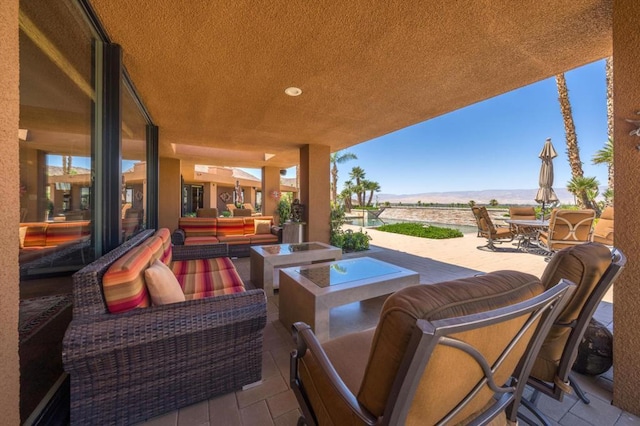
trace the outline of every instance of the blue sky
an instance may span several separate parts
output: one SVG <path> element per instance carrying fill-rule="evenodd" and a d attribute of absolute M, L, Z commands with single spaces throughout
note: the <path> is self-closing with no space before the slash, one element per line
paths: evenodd
<path fill-rule="evenodd" d="M 366 179 L 378 182 L 383 193 L 400 195 L 433 192 L 499 189 L 537 189 L 540 164 L 538 156 L 546 139 L 550 137 L 558 154 L 554 162 L 554 187 L 564 187 L 571 177 L 566 152 L 564 126 L 559 106 L 555 77 L 542 81 L 352 147 L 346 150 L 359 158 L 339 165 L 339 190 L 347 178 L 353 166 L 364 168 Z M 607 138 L 605 62 L 602 60 L 565 73 L 585 177 L 595 176 L 603 187 L 607 185 L 607 169 L 605 165 L 592 165 L 591 160 L 596 151 L 603 148 Z"/>

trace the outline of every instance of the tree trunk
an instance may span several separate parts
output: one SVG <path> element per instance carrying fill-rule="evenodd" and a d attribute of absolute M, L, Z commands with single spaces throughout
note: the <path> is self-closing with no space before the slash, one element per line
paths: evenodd
<path fill-rule="evenodd" d="M 613 57 L 607 57 L 605 64 L 606 88 L 607 116 L 608 136 L 608 140 L 613 141 L 613 65 Z M 613 160 L 608 165 L 608 187 L 612 192 L 614 189 L 614 165 Z"/>
<path fill-rule="evenodd" d="M 573 177 L 583 178 L 583 174 L 582 163 L 580 159 L 577 137 L 575 130 L 575 126 L 572 115 L 572 111 L 569 99 L 566 81 L 564 74 L 558 74 L 556 77 L 559 104 L 563 118 L 565 130 L 567 150 L 568 159 Z M 584 208 L 589 206 L 584 204 L 584 200 L 588 198 L 586 193 L 579 193 L 577 198 L 579 205 Z"/>

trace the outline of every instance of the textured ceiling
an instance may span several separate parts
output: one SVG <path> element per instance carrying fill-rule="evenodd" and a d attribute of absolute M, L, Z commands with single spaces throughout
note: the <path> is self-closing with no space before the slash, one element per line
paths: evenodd
<path fill-rule="evenodd" d="M 90 1 L 113 42 L 123 45 L 125 65 L 156 124 L 160 127 L 161 155 L 195 160 L 211 156 L 209 163 L 251 167 L 270 165 L 285 167 L 298 163 L 298 147 L 307 144 L 329 145 L 334 152 L 611 55 L 612 0 L 541 0 L 522 2 L 499 0 L 449 1 L 375 1 L 365 0 L 331 1 L 286 0 L 264 1 L 242 0 L 135 0 L 94 0 Z M 294 98 L 283 94 L 288 85 L 300 87 L 304 94 Z M 276 154 L 265 162 L 265 154 Z"/>

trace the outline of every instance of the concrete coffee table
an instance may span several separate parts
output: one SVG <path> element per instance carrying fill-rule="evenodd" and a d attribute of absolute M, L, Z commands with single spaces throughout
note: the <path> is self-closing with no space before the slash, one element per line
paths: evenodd
<path fill-rule="evenodd" d="M 329 322 L 331 308 L 392 293 L 403 288 L 419 284 L 419 273 L 368 257 L 363 257 L 313 265 L 286 268 L 280 270 L 279 311 L 279 320 L 289 329 L 294 322 L 302 321 L 310 325 L 320 341 L 329 340 L 330 329 Z"/>
<path fill-rule="evenodd" d="M 276 267 L 289 266 L 329 261 L 341 259 L 342 255 L 342 251 L 340 248 L 318 242 L 303 242 L 305 243 L 268 245 L 260 246 L 252 246 L 250 252 L 250 278 L 253 284 L 258 288 L 263 288 L 267 296 L 272 296 L 274 293 L 274 272 Z"/>

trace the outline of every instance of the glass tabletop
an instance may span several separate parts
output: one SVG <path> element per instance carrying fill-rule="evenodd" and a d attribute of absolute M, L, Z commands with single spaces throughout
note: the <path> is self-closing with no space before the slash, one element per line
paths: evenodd
<path fill-rule="evenodd" d="M 399 273 L 401 269 L 393 265 L 367 258 L 358 258 L 356 259 L 342 260 L 323 265 L 315 265 L 311 267 L 301 267 L 295 268 L 295 271 L 315 284 L 320 287 L 325 287 L 363 279 L 371 278 L 384 275 Z"/>
<path fill-rule="evenodd" d="M 313 242 L 307 243 L 285 244 L 263 246 L 258 247 L 266 253 L 273 255 L 285 255 L 297 252 L 317 250 L 323 249 L 327 249 L 329 247 Z"/>

